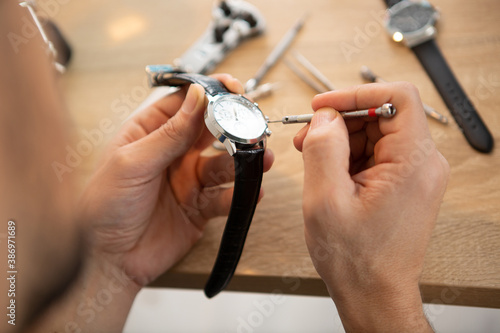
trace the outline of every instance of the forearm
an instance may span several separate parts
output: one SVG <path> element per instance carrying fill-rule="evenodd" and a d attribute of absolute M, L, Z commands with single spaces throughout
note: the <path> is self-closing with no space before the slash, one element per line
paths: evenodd
<path fill-rule="evenodd" d="M 112 264 L 91 262 L 84 267 L 81 275 L 68 292 L 41 315 L 40 319 L 34 326 L 32 332 L 107 332 L 121 332 L 135 297 L 140 288 L 133 280 Z"/>

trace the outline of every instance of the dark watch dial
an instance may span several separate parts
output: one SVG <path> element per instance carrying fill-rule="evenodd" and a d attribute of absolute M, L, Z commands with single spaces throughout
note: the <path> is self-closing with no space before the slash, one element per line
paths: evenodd
<path fill-rule="evenodd" d="M 390 24 L 393 28 L 397 28 L 400 32 L 405 33 L 413 32 L 423 28 L 424 27 L 429 24 L 432 24 L 434 20 L 435 9 L 428 5 L 420 3 L 413 3 L 405 7 L 392 14 L 390 20 Z"/>

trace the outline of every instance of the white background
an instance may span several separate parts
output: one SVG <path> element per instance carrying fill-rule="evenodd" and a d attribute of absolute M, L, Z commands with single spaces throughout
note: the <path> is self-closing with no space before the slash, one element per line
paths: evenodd
<path fill-rule="evenodd" d="M 223 292 L 212 299 L 207 299 L 201 290 L 185 290 L 154 288 L 145 288 L 139 294 L 135 301 L 123 333 L 151 333 L 158 332 L 195 333 L 271 333 L 275 332 L 298 333 L 328 332 L 333 333 L 344 332 L 335 307 L 330 298 L 322 297 L 287 296 L 266 294 Z M 493 309 L 437 305 L 425 305 L 425 310 L 436 332 L 445 333 L 489 333 L 500 332 L 500 309 Z"/>

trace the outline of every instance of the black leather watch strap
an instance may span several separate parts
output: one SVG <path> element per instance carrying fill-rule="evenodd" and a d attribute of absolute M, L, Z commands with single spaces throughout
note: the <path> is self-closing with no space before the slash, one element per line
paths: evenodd
<path fill-rule="evenodd" d="M 444 101 L 470 145 L 479 151 L 484 152 L 490 152 L 493 148 L 493 139 L 489 131 L 465 93 L 449 67 L 434 40 L 430 40 L 412 48 L 417 57 L 436 87 Z"/>
<path fill-rule="evenodd" d="M 196 83 L 201 85 L 209 95 L 214 96 L 218 94 L 228 93 L 228 91 L 224 85 L 217 79 L 199 74 L 181 73 L 170 73 L 167 77 L 160 76 L 156 79 L 159 85 L 174 86 L 181 86 L 190 83 Z"/>
<path fill-rule="evenodd" d="M 231 279 L 235 271 L 240 258 L 257 203 L 260 191 L 263 173 L 264 148 L 256 148 L 258 149 L 239 150 L 234 154 L 235 170 L 235 179 L 234 190 L 231 208 L 223 234 L 218 254 L 210 276 L 204 290 L 206 296 L 210 298 L 216 295 L 225 288 Z"/>

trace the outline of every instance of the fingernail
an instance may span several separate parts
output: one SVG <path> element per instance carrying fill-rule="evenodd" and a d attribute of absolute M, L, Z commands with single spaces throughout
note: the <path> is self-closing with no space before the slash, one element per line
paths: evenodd
<path fill-rule="evenodd" d="M 184 101 L 181 107 L 181 111 L 186 114 L 188 114 L 192 113 L 196 106 L 197 105 L 199 96 L 198 89 L 195 85 L 196 84 L 192 84 L 189 88 Z"/>
<path fill-rule="evenodd" d="M 337 115 L 337 111 L 336 111 L 332 108 L 321 108 L 316 111 L 312 120 L 310 124 L 311 124 L 311 129 L 317 128 L 328 124 L 333 121 L 336 117 Z"/>

